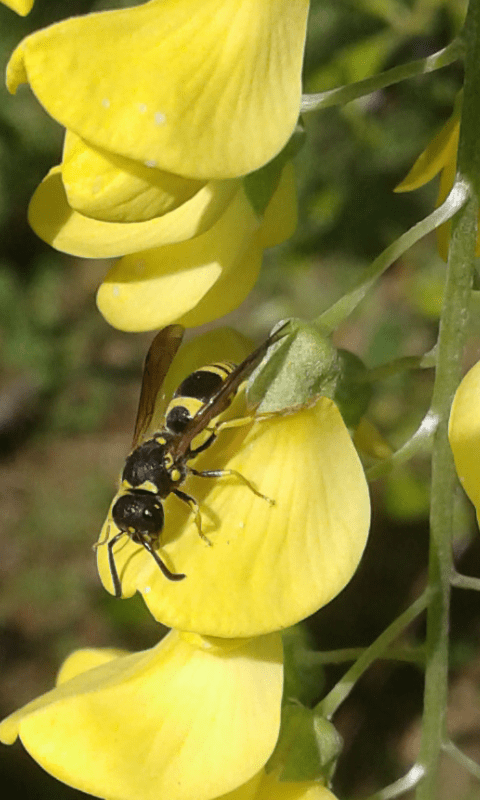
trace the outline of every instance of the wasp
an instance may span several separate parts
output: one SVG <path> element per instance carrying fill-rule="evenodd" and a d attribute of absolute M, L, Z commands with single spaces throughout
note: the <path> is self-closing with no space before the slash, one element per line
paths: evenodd
<path fill-rule="evenodd" d="M 260 494 L 244 476 L 233 470 L 218 470 L 198 471 L 188 463 L 213 444 L 223 424 L 217 419 L 230 405 L 243 382 L 260 362 L 271 345 L 284 335 L 285 325 L 271 335 L 239 365 L 228 362 L 217 362 L 196 370 L 185 378 L 175 392 L 167 407 L 162 428 L 152 434 L 150 429 L 158 397 L 168 370 L 183 338 L 184 328 L 179 325 L 170 325 L 159 332 L 152 342 L 145 361 L 140 397 L 131 451 L 126 461 L 121 478 L 121 486 L 112 506 L 111 517 L 118 531 L 110 540 L 108 526 L 106 539 L 99 544 L 107 543 L 109 566 L 116 598 L 121 596 L 121 584 L 115 561 L 113 549 L 118 540 L 125 536 L 148 551 L 166 578 L 172 581 L 184 580 L 187 575 L 170 571 L 157 552 L 164 523 L 163 502 L 171 493 L 188 505 L 194 514 L 200 536 L 210 544 L 202 531 L 200 510 L 197 501 L 180 488 L 189 474 L 201 477 L 214 478 L 233 474 L 256 494 L 269 502 L 274 502 Z"/>

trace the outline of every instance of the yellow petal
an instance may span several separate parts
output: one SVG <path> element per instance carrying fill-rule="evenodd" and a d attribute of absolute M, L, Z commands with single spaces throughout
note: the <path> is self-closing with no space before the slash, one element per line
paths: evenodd
<path fill-rule="evenodd" d="M 360 421 L 354 432 L 353 439 L 355 445 L 360 452 L 375 459 L 385 459 L 392 455 L 392 448 L 379 432 L 375 425 L 364 417 Z"/>
<path fill-rule="evenodd" d="M 106 222 L 81 215 L 69 207 L 61 175 L 61 167 L 54 167 L 34 193 L 29 206 L 29 223 L 38 236 L 60 251 L 87 258 L 104 258 L 124 255 L 146 248 L 151 248 L 182 241 L 201 234 L 209 229 L 224 211 L 238 187 L 238 181 L 213 181 L 208 183 L 189 200 L 169 213 L 157 218 L 142 222 Z"/>
<path fill-rule="evenodd" d="M 395 188 L 394 192 L 405 192 L 414 190 L 422 186 L 434 178 L 449 162 L 453 158 L 456 164 L 456 153 L 458 145 L 459 129 L 459 110 L 452 115 L 448 121 L 436 135 L 417 159 L 404 180 Z"/>
<path fill-rule="evenodd" d="M 279 635 L 264 637 L 233 646 L 195 647 L 177 632 L 171 632 L 162 642 L 151 650 L 118 658 L 81 674 L 31 703 L 5 720 L 0 726 L 0 739 L 9 744 L 19 735 L 26 749 L 46 770 L 64 782 L 87 793 L 116 800 L 157 800 L 160 796 L 174 800 L 208 800 L 230 791 L 251 778 L 265 763 L 274 747 L 279 728 L 282 685 L 281 644 Z"/>
<path fill-rule="evenodd" d="M 449 439 L 459 480 L 468 496 L 476 508 L 478 518 L 480 519 L 480 464 L 479 460 L 480 444 L 480 415 L 478 411 L 480 404 L 480 362 L 477 362 L 464 377 L 459 386 L 455 395 L 451 410 L 449 426 Z"/>
<path fill-rule="evenodd" d="M 187 241 L 126 256 L 116 263 L 108 273 L 97 294 L 97 306 L 110 325 L 126 331 L 143 331 L 159 328 L 178 320 L 186 321 L 186 315 L 198 306 L 215 284 L 221 281 L 221 295 L 216 291 L 213 299 L 207 300 L 189 324 L 197 325 L 223 315 L 236 306 L 239 290 L 244 286 L 241 271 L 242 259 L 249 253 L 251 272 L 246 283 L 246 294 L 251 288 L 259 271 L 262 252 L 258 246 L 253 250 L 251 243 L 260 224 L 241 187 L 221 218 L 206 233 Z M 232 294 L 222 292 L 227 279 L 232 288 Z M 241 292 L 239 303 L 246 295 Z"/>
<path fill-rule="evenodd" d="M 273 506 L 233 475 L 215 479 L 187 477 L 184 490 L 200 502 L 203 532 L 211 542 L 211 547 L 201 540 L 188 507 L 172 495 L 165 502 L 165 526 L 159 551 L 170 569 L 187 574 L 185 579 L 174 583 L 166 580 L 149 554 L 125 536 L 114 555 L 121 580 L 127 594 L 136 586 L 155 618 L 169 626 L 221 637 L 253 636 L 293 625 L 331 600 L 353 576 L 364 548 L 369 528 L 370 510 L 368 490 L 363 470 L 341 415 L 331 400 L 321 397 L 315 406 L 289 415 L 279 415 L 254 424 L 246 435 L 243 429 L 222 432 L 215 444 L 195 460 L 195 469 L 235 469 L 259 491 L 276 502 Z M 106 545 L 97 550 L 100 575 L 107 589 L 112 590 Z M 116 533 L 110 517 L 100 538 Z"/>
<path fill-rule="evenodd" d="M 292 236 L 296 228 L 298 219 L 297 212 L 297 197 L 295 169 L 292 162 L 288 162 L 284 167 L 277 190 L 274 193 L 265 211 L 261 229 L 261 242 L 264 247 L 272 247 L 285 241 Z"/>
<path fill-rule="evenodd" d="M 260 245 L 260 233 L 252 237 L 252 241 L 246 252 L 242 253 L 230 269 L 224 269 L 216 281 L 195 307 L 178 318 L 178 322 L 186 327 L 195 327 L 215 320 L 238 308 L 250 293 L 257 281 L 262 261 L 263 249 Z"/>
<path fill-rule="evenodd" d="M 7 80 L 10 91 L 15 91 L 19 83 L 28 81 L 41 103 L 54 118 L 93 145 L 175 174 L 202 179 L 235 177 L 257 169 L 279 152 L 293 131 L 300 109 L 302 60 L 309 0 L 202 0 L 153 0 L 140 6 L 68 19 L 25 38 L 15 51 L 8 66 Z"/>
<path fill-rule="evenodd" d="M 278 781 L 274 773 L 265 775 L 260 785 L 259 790 L 255 796 L 255 800 L 336 800 L 335 796 L 324 786 L 316 781 L 284 782 Z"/>
<path fill-rule="evenodd" d="M 25 16 L 29 13 L 33 6 L 35 0 L 1 0 L 2 3 L 20 15 Z"/>
<path fill-rule="evenodd" d="M 232 792 L 216 800 L 336 800 L 335 796 L 325 787 L 318 782 L 314 781 L 290 782 L 279 782 L 274 773 L 267 774 L 262 769 L 252 780 Z"/>
<path fill-rule="evenodd" d="M 84 215 L 109 222 L 139 222 L 152 219 L 170 212 L 187 201 L 203 188 L 204 182 L 188 179 L 162 171 L 90 146 L 80 138 L 67 131 L 62 164 L 62 177 L 68 204 L 75 210 Z"/>
<path fill-rule="evenodd" d="M 85 648 L 73 652 L 63 663 L 58 673 L 56 683 L 57 686 L 66 682 L 78 675 L 121 656 L 128 655 L 127 651 L 114 648 Z"/>

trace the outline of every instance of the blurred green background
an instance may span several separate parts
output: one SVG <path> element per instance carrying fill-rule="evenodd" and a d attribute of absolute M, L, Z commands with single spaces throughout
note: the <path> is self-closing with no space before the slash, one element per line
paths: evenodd
<path fill-rule="evenodd" d="M 143 360 L 151 335 L 125 335 L 109 327 L 96 311 L 94 295 L 107 263 L 80 260 L 57 253 L 34 236 L 25 220 L 29 196 L 50 167 L 61 159 L 62 132 L 23 86 L 13 98 L 0 86 L 0 529 L 0 716 L 51 687 L 58 664 L 72 649 L 84 646 L 119 646 L 135 649 L 153 646 L 161 632 L 139 600 L 115 601 L 101 588 L 92 551 L 131 440 Z M 314 317 L 342 294 L 375 256 L 434 206 L 436 185 L 401 196 L 392 190 L 449 115 L 462 80 L 461 66 L 454 65 L 306 118 L 307 144 L 298 158 L 300 223 L 293 240 L 267 254 L 260 282 L 249 299 L 225 321 L 259 340 L 277 319 L 287 316 Z M 304 677 L 304 689 L 289 675 L 288 691 L 311 703 L 342 674 L 347 664 L 323 669 L 304 650 L 305 641 L 318 650 L 366 646 L 416 596 L 424 584 L 428 542 L 428 461 L 418 459 L 372 486 L 374 514 L 371 539 L 362 566 L 347 589 L 326 608 L 317 613 L 290 642 L 290 657 Z M 466 2 L 457 0 L 313 0 L 305 64 L 305 91 L 321 91 L 432 53 L 449 43 L 462 24 Z M 363 797 L 404 774 L 416 756 L 423 675 L 413 664 L 382 662 L 371 669 L 335 718 L 346 743 L 335 786 L 341 797 Z M 422 354 L 434 345 L 445 270 L 432 237 L 421 242 L 396 263 L 336 335 L 336 344 L 354 351 L 373 367 L 400 356 Z M 480 757 L 479 661 L 480 602 L 474 593 L 454 595 L 452 630 L 452 727 L 458 741 L 474 759 Z M 433 374 L 427 370 L 398 375 L 376 385 L 369 415 L 394 448 L 416 429 L 429 405 Z M 0 6 L 0 60 L 4 67 L 14 46 L 29 32 L 73 14 L 134 4 L 81 0 L 37 0 L 33 11 L 25 20 Z M 17 747 L 0 749 L 0 767 L 4 789 L 29 798 L 67 798 L 79 794 L 48 777 Z M 480 574 L 480 547 L 470 508 L 459 495 L 456 549 L 459 566 L 470 574 Z M 441 798 L 480 798 L 480 791 L 450 764 L 446 765 Z M 478 357 L 478 335 L 474 329 L 467 363 Z M 413 643 L 424 634 L 421 621 L 409 636 Z"/>

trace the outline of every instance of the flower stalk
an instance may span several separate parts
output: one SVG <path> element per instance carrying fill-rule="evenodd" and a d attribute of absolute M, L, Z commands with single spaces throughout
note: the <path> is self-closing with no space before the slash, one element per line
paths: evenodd
<path fill-rule="evenodd" d="M 434 71 L 450 64 L 463 57 L 464 43 L 462 37 L 457 37 L 446 47 L 428 57 L 397 66 L 383 72 L 360 81 L 319 93 L 303 95 L 301 109 L 303 114 L 337 105 L 344 104 L 407 79 Z"/>
<path fill-rule="evenodd" d="M 417 787 L 416 800 L 428 800 L 436 795 L 439 765 L 445 734 L 445 719 L 448 685 L 448 632 L 452 567 L 452 544 L 454 512 L 454 492 L 456 481 L 453 460 L 447 436 L 450 407 L 461 376 L 461 360 L 467 333 L 477 231 L 478 205 L 478 182 L 480 175 L 480 144 L 478 137 L 480 118 L 480 0 L 470 0 L 464 31 L 464 39 L 466 47 L 464 88 L 465 96 L 460 131 L 457 180 L 468 187 L 468 200 L 452 221 L 452 234 L 437 351 L 437 363 L 432 406 L 438 418 L 433 447 L 430 528 L 429 578 L 430 601 L 427 612 L 426 670 L 423 724 L 419 761 L 425 767 L 425 774 Z"/>

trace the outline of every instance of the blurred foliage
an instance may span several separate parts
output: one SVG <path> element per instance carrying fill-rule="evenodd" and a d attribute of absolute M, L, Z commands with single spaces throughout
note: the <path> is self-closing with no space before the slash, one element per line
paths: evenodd
<path fill-rule="evenodd" d="M 76 646 L 150 647 L 161 634 L 138 600 L 116 602 L 100 588 L 91 551 L 130 443 L 142 362 L 150 337 L 122 334 L 109 328 L 95 309 L 94 292 L 106 269 L 106 263 L 81 261 L 52 251 L 32 234 L 25 218 L 30 195 L 49 168 L 60 160 L 62 132 L 23 86 L 13 98 L 0 86 L 0 460 L 2 505 L 0 631 L 1 666 L 0 710 L 6 713 L 49 686 L 58 661 Z M 259 286 L 228 322 L 259 338 L 276 319 L 291 315 L 309 318 L 318 314 L 353 284 L 360 271 L 398 236 L 433 208 L 435 185 L 401 196 L 392 192 L 432 136 L 450 115 L 462 78 L 461 66 L 454 65 L 374 93 L 344 106 L 305 116 L 306 144 L 296 159 L 299 174 L 300 226 L 293 240 L 267 254 Z M 288 692 L 308 704 L 341 675 L 345 667 L 321 668 L 309 650 L 368 645 L 405 605 L 421 583 L 427 547 L 428 465 L 419 459 L 374 485 L 374 527 L 364 563 L 347 590 L 309 623 L 309 634 L 292 634 L 288 644 L 289 662 L 301 670 L 287 675 Z M 312 0 L 305 66 L 305 91 L 321 91 L 433 53 L 448 44 L 461 27 L 466 0 Z M 393 267 L 336 334 L 336 345 L 353 350 L 372 368 L 404 355 L 421 355 L 434 345 L 444 272 L 433 238 L 421 242 Z M 338 719 L 346 744 L 338 779 L 339 791 L 358 797 L 395 778 L 408 762 L 402 737 L 418 711 L 422 679 L 416 666 L 380 665 L 372 678 L 362 681 Z M 432 381 L 429 370 L 397 374 L 375 385 L 368 415 L 395 448 L 413 433 L 429 405 Z M 25 34 L 65 17 L 65 0 L 37 0 L 32 14 L 22 19 L 0 5 L 0 62 L 4 68 L 11 51 Z M 17 793 L 49 798 L 79 795 L 49 779 L 37 783 L 40 770 L 17 750 L 22 778 L 11 778 L 11 751 L 0 755 L 6 781 Z M 470 633 L 480 628 L 480 608 L 471 601 L 453 621 L 455 667 L 479 655 Z M 480 558 L 470 516 L 463 506 L 459 555 L 467 553 L 473 567 Z M 69 15 L 134 4 L 69 0 Z"/>

